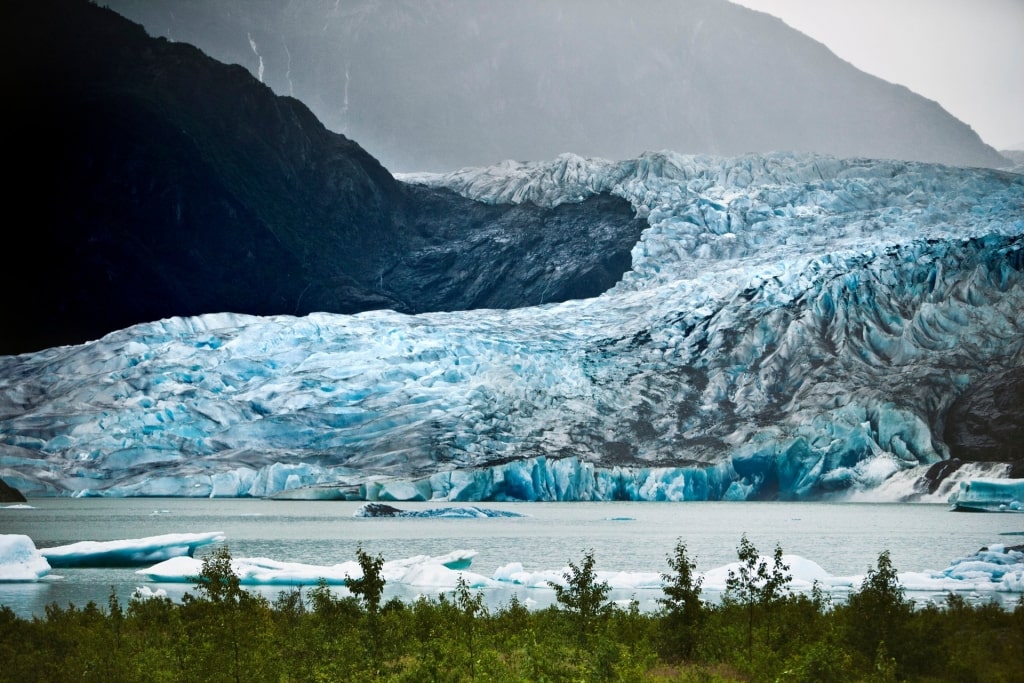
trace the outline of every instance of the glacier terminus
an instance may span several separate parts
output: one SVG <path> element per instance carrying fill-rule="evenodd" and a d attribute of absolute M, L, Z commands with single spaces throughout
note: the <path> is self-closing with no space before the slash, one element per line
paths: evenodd
<path fill-rule="evenodd" d="M 403 175 L 400 181 L 444 187 L 479 201 L 554 206 L 603 193 L 625 198 L 648 225 L 632 252 L 632 267 L 615 287 L 597 297 L 525 308 L 402 315 L 392 311 L 265 317 L 223 313 L 142 323 L 86 344 L 0 358 L 0 478 L 29 495 L 120 496 L 271 496 L 381 500 L 696 500 L 801 499 L 944 500 L 959 476 L 1002 477 L 1010 470 L 1005 463 L 968 463 L 936 489 L 926 486 L 927 470 L 953 455 L 943 435 L 952 406 L 972 385 L 1024 367 L 1024 176 L 1008 172 L 906 162 L 784 153 L 725 158 L 656 152 L 619 162 L 565 155 L 549 162 L 503 164 L 442 175 Z"/>

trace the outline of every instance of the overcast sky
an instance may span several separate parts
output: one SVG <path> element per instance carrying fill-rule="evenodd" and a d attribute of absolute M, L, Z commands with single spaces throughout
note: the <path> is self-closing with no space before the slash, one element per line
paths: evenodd
<path fill-rule="evenodd" d="M 939 103 L 952 114 L 971 126 L 985 141 L 998 149 L 1024 148 L 1024 0 L 732 0 L 739 4 L 777 16 L 788 24 L 829 47 L 836 55 L 866 72 L 904 86 Z"/>

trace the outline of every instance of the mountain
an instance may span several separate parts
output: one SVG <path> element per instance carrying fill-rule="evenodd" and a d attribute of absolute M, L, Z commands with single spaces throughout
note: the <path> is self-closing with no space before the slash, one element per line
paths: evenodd
<path fill-rule="evenodd" d="M 160 320 L 120 330 L 92 343 L 0 358 L 0 477 L 28 494 L 349 497 L 385 500 L 817 499 L 942 501 L 964 478 L 1006 476 L 1021 459 L 1020 398 L 1024 345 L 1024 175 L 898 161 L 854 160 L 803 154 L 704 157 L 664 152 L 620 162 L 575 157 L 405 178 L 425 189 L 439 188 L 489 202 L 550 207 L 586 203 L 605 191 L 627 202 L 649 224 L 632 253 L 632 268 L 612 289 L 596 297 L 510 310 L 256 317 L 225 313 Z"/>
<path fill-rule="evenodd" d="M 595 295 L 611 287 L 629 266 L 630 252 L 644 226 L 624 200 L 607 195 L 557 207 L 486 205 L 442 190 L 404 185 L 352 140 L 326 130 L 298 99 L 278 96 L 238 66 L 220 64 L 190 45 L 149 37 L 141 26 L 83 0 L 16 1 L 3 4 L 3 83 L 16 101 L 4 114 L 14 140 L 9 153 L 11 196 L 25 203 L 11 234 L 26 267 L 0 270 L 0 284 L 6 293 L 0 312 L 11 324 L 0 335 L 0 353 L 16 353 L 87 341 L 132 324 L 174 316 L 228 311 L 261 315 L 359 311 L 383 307 L 406 312 L 514 307 Z"/>
<path fill-rule="evenodd" d="M 776 151 L 808 151 L 844 157 L 892 158 L 971 166 L 1002 166 L 1006 160 L 936 102 L 860 71 L 818 43 L 771 16 L 720 0 L 599 0 L 490 2 L 479 0 L 315 0 L 285 3 L 274 0 L 109 0 L 110 7 L 143 24 L 152 34 L 192 43 L 224 62 L 241 64 L 279 93 L 297 96 L 331 129 L 353 136 L 393 171 L 446 171 L 510 160 L 544 160 L 566 153 L 625 160 L 655 150 L 726 155 Z"/>

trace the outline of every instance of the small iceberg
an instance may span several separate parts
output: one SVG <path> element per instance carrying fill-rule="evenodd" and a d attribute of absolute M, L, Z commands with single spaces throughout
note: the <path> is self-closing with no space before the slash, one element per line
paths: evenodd
<path fill-rule="evenodd" d="M 52 567 L 128 567 L 145 565 L 177 557 L 193 557 L 196 548 L 225 540 L 222 532 L 168 534 L 144 538 L 107 541 L 83 541 L 67 545 L 40 549 L 42 555 Z"/>
<path fill-rule="evenodd" d="M 985 479 L 977 478 L 960 482 L 959 489 L 951 494 L 948 500 L 954 511 L 973 512 L 1024 512 L 1024 479 Z"/>
<path fill-rule="evenodd" d="M 51 566 L 36 548 L 31 538 L 25 535 L 11 534 L 0 534 L 0 583 L 9 582 L 36 582 L 51 572 Z"/>
<path fill-rule="evenodd" d="M 455 588 L 460 577 L 472 588 L 492 587 L 494 583 L 486 577 L 466 571 L 477 552 L 472 550 L 456 550 L 441 556 L 420 556 L 384 562 L 382 573 L 385 582 L 413 586 L 444 588 Z M 231 561 L 232 571 L 239 577 L 241 585 L 314 585 L 322 579 L 329 585 L 345 585 L 349 577 L 360 578 L 363 572 L 356 560 L 328 566 L 279 561 L 266 558 L 238 558 Z M 154 583 L 194 583 L 202 570 L 202 560 L 190 557 L 177 557 L 136 572 Z"/>
<path fill-rule="evenodd" d="M 472 505 L 466 506 L 454 506 L 434 508 L 423 510 L 405 510 L 381 503 L 367 503 L 358 509 L 353 515 L 357 517 L 376 518 L 389 517 L 426 518 L 470 518 L 474 519 L 489 518 L 504 518 L 525 517 L 526 515 L 515 512 L 481 507 Z"/>

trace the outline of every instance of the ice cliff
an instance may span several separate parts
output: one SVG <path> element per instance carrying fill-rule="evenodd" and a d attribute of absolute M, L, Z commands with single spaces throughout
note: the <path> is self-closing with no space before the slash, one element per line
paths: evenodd
<path fill-rule="evenodd" d="M 613 289 L 597 297 L 529 308 L 403 315 L 386 310 L 359 314 L 262 317 L 222 314 L 166 319 L 125 329 L 88 344 L 0 358 L 0 476 L 28 494 L 264 496 L 315 486 L 316 495 L 379 499 L 802 499 L 882 493 L 887 500 L 921 496 L 920 479 L 931 465 L 950 457 L 943 435 L 950 407 L 978 378 L 1024 366 L 1024 175 L 914 163 L 782 154 L 721 158 L 659 152 L 621 163 L 566 155 L 548 163 L 511 163 L 442 176 L 405 176 L 404 181 L 447 187 L 478 200 L 554 206 L 604 192 L 625 198 L 649 225 L 632 251 L 632 268 Z"/>

